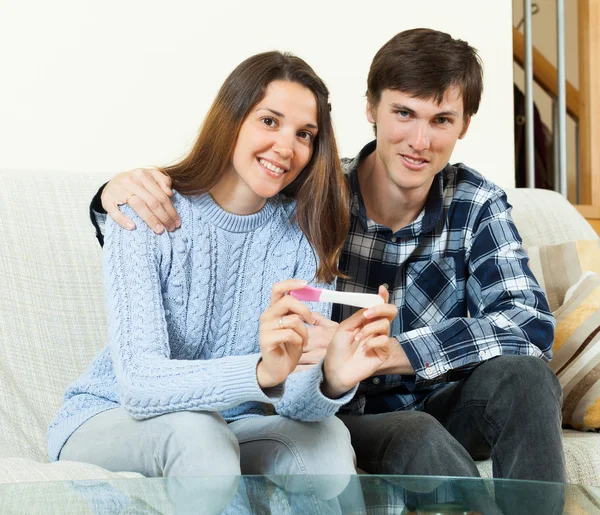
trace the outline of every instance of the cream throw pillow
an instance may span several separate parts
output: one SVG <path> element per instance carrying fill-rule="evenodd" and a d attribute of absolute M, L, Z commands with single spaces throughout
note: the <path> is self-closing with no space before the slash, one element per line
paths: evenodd
<path fill-rule="evenodd" d="M 546 293 L 551 311 L 557 310 L 563 303 L 567 290 L 575 284 L 585 272 L 593 272 L 600 275 L 600 239 L 596 240 L 585 240 L 573 241 L 558 245 L 542 247 L 531 247 L 526 249 L 529 256 L 529 266 L 540 285 Z"/>

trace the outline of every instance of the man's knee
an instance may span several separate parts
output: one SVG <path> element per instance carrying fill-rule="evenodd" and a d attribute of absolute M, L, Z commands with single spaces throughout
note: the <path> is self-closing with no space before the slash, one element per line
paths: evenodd
<path fill-rule="evenodd" d="M 562 404 L 562 391 L 559 381 L 546 362 L 537 357 L 520 355 L 506 355 L 496 357 L 481 365 L 480 372 L 486 377 L 486 381 L 496 385 L 506 396 L 512 393 L 526 400 L 525 398 L 540 401 L 541 398 L 551 395 L 557 400 L 558 404 Z"/>
<path fill-rule="evenodd" d="M 426 413 L 418 411 L 402 412 L 403 416 L 398 418 L 398 423 L 396 427 L 390 426 L 381 443 L 382 447 L 381 459 L 385 469 L 385 473 L 394 474 L 403 474 L 412 469 L 412 462 L 416 461 L 436 459 L 454 446 L 458 444 L 438 420 Z"/>

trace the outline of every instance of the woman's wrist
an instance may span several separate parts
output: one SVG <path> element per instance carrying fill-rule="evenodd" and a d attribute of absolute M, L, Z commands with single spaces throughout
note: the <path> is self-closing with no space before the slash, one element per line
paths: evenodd
<path fill-rule="evenodd" d="M 256 371 L 258 384 L 261 389 L 265 389 L 270 388 L 276 386 L 283 381 L 277 381 L 273 379 L 270 375 L 265 369 L 264 360 L 261 358 L 258 363 Z"/>

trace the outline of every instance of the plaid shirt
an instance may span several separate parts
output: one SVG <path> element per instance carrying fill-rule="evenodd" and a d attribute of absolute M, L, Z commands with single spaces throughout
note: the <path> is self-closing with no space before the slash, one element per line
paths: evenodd
<path fill-rule="evenodd" d="M 338 280 L 338 290 L 375 293 L 379 285 L 387 284 L 391 301 L 398 307 L 398 315 L 392 324 L 391 333 L 403 348 L 416 374 L 410 376 L 392 375 L 372 377 L 362 383 L 354 399 L 342 411 L 357 413 L 374 413 L 421 408 L 430 393 L 446 383 L 464 378 L 477 364 L 496 356 L 508 354 L 531 355 L 550 360 L 555 323 L 543 292 L 530 271 L 520 237 L 510 215 L 511 208 L 503 191 L 478 173 L 461 164 L 447 166 L 435 176 L 425 206 L 416 220 L 396 233 L 368 218 L 358 185 L 357 168 L 359 161 L 375 150 L 375 142 L 370 142 L 354 160 L 343 160 L 351 191 L 351 227 L 340 260 L 340 268 L 350 279 Z M 333 318 L 339 321 L 351 315 L 357 309 L 335 304 Z"/>

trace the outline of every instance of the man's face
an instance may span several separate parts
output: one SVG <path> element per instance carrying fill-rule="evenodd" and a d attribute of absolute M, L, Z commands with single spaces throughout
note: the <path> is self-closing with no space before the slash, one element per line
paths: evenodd
<path fill-rule="evenodd" d="M 367 104 L 367 116 L 370 122 L 376 124 L 377 130 L 376 166 L 384 168 L 391 182 L 404 191 L 430 189 L 433 178 L 448 162 L 458 139 L 462 139 L 466 133 L 469 122 L 464 120 L 462 96 L 457 88 L 451 88 L 446 91 L 440 105 L 433 100 L 418 99 L 400 91 L 386 89 L 382 93 L 379 103 L 374 106 Z"/>

